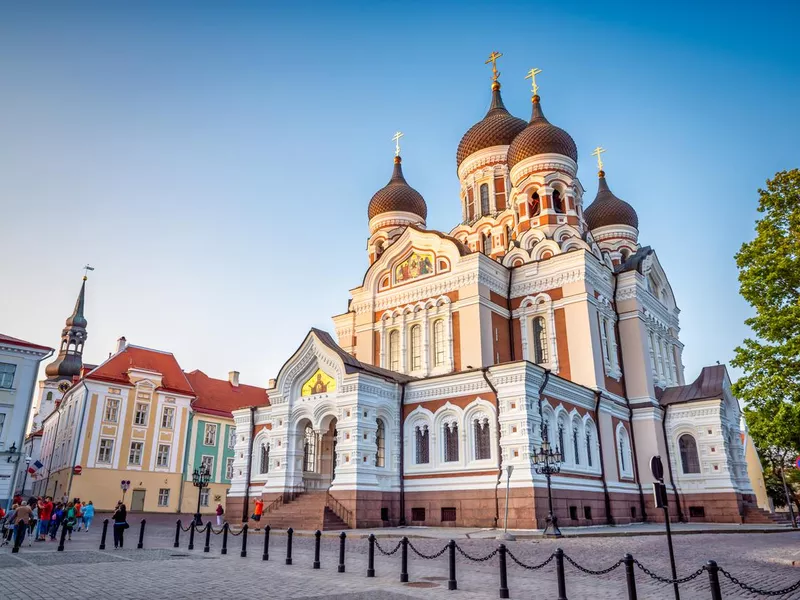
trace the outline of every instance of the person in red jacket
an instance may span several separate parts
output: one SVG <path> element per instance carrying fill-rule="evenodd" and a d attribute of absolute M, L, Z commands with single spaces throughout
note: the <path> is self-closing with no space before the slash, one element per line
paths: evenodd
<path fill-rule="evenodd" d="M 46 538 L 50 524 L 53 508 L 52 497 L 46 497 L 38 501 L 39 515 L 39 528 L 37 541 L 46 541 Z"/>
<path fill-rule="evenodd" d="M 224 510 L 221 504 L 222 503 L 219 503 L 216 509 L 216 521 L 218 526 L 222 526 L 223 524 L 223 520 Z"/>

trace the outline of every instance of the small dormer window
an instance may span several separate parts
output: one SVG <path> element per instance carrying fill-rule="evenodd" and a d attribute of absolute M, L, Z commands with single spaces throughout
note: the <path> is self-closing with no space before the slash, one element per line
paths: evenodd
<path fill-rule="evenodd" d="M 488 232 L 482 235 L 482 245 L 483 253 L 488 256 L 490 255 L 492 248 L 492 238 L 491 233 Z"/>
<path fill-rule="evenodd" d="M 540 198 L 537 191 L 532 194 L 531 199 L 529 206 L 529 216 L 533 217 L 539 215 L 541 207 Z"/>
<path fill-rule="evenodd" d="M 479 192 L 480 190 L 481 213 L 481 217 L 490 214 L 489 199 L 489 191 L 488 184 L 480 184 Z"/>
<path fill-rule="evenodd" d="M 552 195 L 553 205 L 555 212 L 560 213 L 565 213 L 563 200 L 559 191 L 555 190 Z"/>

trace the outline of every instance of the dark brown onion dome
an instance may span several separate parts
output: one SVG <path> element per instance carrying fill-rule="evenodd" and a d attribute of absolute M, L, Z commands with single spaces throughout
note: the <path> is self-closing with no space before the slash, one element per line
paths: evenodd
<path fill-rule="evenodd" d="M 568 157 L 577 163 L 577 148 L 575 142 L 566 131 L 549 123 L 542 112 L 539 95 L 534 95 L 532 99 L 532 114 L 531 121 L 523 131 L 517 135 L 509 147 L 508 156 L 508 167 L 511 168 L 524 159 L 541 154 L 551 153 L 560 154 Z"/>
<path fill-rule="evenodd" d="M 584 218 L 590 230 L 609 225 L 624 225 L 632 227 L 638 230 L 638 215 L 631 205 L 615 196 L 608 187 L 604 171 L 599 171 L 599 183 L 598 192 L 593 202 L 584 210 Z"/>
<path fill-rule="evenodd" d="M 370 220 L 379 214 L 396 211 L 412 213 L 425 220 L 427 216 L 427 206 L 421 194 L 408 185 L 403 175 L 401 165 L 401 158 L 397 155 L 394 160 L 394 169 L 392 177 L 387 185 L 374 194 L 368 206 L 368 216 Z"/>
<path fill-rule="evenodd" d="M 489 110 L 483 119 L 471 127 L 462 138 L 457 149 L 457 169 L 468 156 L 483 149 L 503 145 L 509 145 L 520 132 L 526 128 L 527 124 L 524 120 L 510 114 L 503 103 L 500 92 L 500 84 L 496 82 L 492 84 L 492 100 Z"/>

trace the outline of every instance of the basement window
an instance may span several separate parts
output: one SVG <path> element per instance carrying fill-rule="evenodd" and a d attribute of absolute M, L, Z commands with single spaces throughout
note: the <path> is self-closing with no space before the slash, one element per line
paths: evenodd
<path fill-rule="evenodd" d="M 577 506 L 571 506 L 569 507 L 569 511 L 570 519 L 573 520 L 578 520 L 578 510 Z"/>
<path fill-rule="evenodd" d="M 415 522 L 424 522 L 426 518 L 426 513 L 425 508 L 412 508 L 412 513 L 411 520 Z"/>
<path fill-rule="evenodd" d="M 702 506 L 689 506 L 689 516 L 692 518 L 704 518 L 705 514 L 704 507 Z"/>
<path fill-rule="evenodd" d="M 456 508 L 452 507 L 442 507 L 441 510 L 441 522 L 456 522 Z"/>
<path fill-rule="evenodd" d="M 630 509 L 631 519 L 635 519 L 634 520 L 637 518 L 637 510 L 635 506 L 631 506 Z"/>
<path fill-rule="evenodd" d="M 592 520 L 592 507 L 590 506 L 585 506 L 583 507 L 584 511 L 584 518 L 588 520 Z"/>
<path fill-rule="evenodd" d="M 381 510 L 381 519 L 384 523 L 389 521 L 389 511 L 388 507 L 382 507 Z"/>

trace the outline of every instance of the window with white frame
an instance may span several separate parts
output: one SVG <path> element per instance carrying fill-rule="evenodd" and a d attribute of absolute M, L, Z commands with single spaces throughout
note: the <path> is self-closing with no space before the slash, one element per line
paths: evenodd
<path fill-rule="evenodd" d="M 208 473 L 213 480 L 214 474 L 214 457 L 209 455 L 202 455 L 201 460 L 201 469 Z"/>
<path fill-rule="evenodd" d="M 6 415 L 5 413 L 0 413 L 0 439 L 2 439 L 2 437 L 4 426 Z"/>
<path fill-rule="evenodd" d="M 169 466 L 170 449 L 170 445 L 166 444 L 159 444 L 158 447 L 156 459 L 156 467 L 165 468 Z"/>
<path fill-rule="evenodd" d="M 619 425 L 617 431 L 617 448 L 620 476 L 625 477 L 632 477 L 633 473 L 632 454 L 629 435 L 627 430 L 624 425 Z"/>
<path fill-rule="evenodd" d="M 97 463 L 110 464 L 112 460 L 114 440 L 105 438 L 100 440 L 98 452 Z"/>
<path fill-rule="evenodd" d="M 533 356 L 535 364 L 543 364 L 548 363 L 549 359 L 548 352 L 548 344 L 546 323 L 544 317 L 540 316 L 534 318 L 532 322 L 533 332 Z"/>
<path fill-rule="evenodd" d="M 307 472 L 314 472 L 316 464 L 316 435 L 313 430 L 312 426 L 309 423 L 305 428 L 304 432 L 303 449 L 303 470 Z"/>
<path fill-rule="evenodd" d="M 435 367 L 439 367 L 445 365 L 445 344 L 444 323 L 444 319 L 438 319 L 434 321 L 433 328 L 434 365 Z"/>
<path fill-rule="evenodd" d="M 227 445 L 228 449 L 234 449 L 236 444 L 236 432 L 235 427 L 230 427 L 228 431 L 228 441 Z"/>
<path fill-rule="evenodd" d="M 679 439 L 679 448 L 682 470 L 684 474 L 700 474 L 701 470 L 697 446 L 695 439 L 691 434 L 682 434 Z"/>
<path fill-rule="evenodd" d="M 104 420 L 108 422 L 117 422 L 118 418 L 119 404 L 119 399 L 111 398 L 107 398 L 105 403 Z"/>
<path fill-rule="evenodd" d="M 145 403 L 136 403 L 136 407 L 134 417 L 134 425 L 146 426 L 147 424 L 149 409 L 149 405 Z"/>
<path fill-rule="evenodd" d="M 210 493 L 210 489 L 206 487 L 201 489 L 200 496 L 200 505 L 205 507 L 209 506 Z"/>
<path fill-rule="evenodd" d="M 588 421 L 585 425 L 585 441 L 587 462 L 587 466 L 591 469 L 597 467 L 595 453 L 596 449 L 597 439 L 594 423 L 592 421 Z"/>
<path fill-rule="evenodd" d="M 234 471 L 234 457 L 230 457 L 226 459 L 226 465 L 225 478 L 229 480 L 233 479 Z"/>
<path fill-rule="evenodd" d="M 12 389 L 16 367 L 16 365 L 8 363 L 0 363 L 0 388 L 5 389 Z"/>
<path fill-rule="evenodd" d="M 132 465 L 141 465 L 143 442 L 131 442 L 128 463 Z"/>
<path fill-rule="evenodd" d="M 580 465 L 580 436 L 579 429 L 575 424 L 572 431 L 573 449 L 574 465 Z"/>
<path fill-rule="evenodd" d="M 419 371 L 422 367 L 422 350 L 421 329 L 421 325 L 413 325 L 410 330 L 410 337 L 411 341 L 410 346 L 410 362 L 412 371 Z"/>
<path fill-rule="evenodd" d="M 174 423 L 175 407 L 164 407 L 162 415 L 161 427 L 167 429 L 173 429 Z"/>
<path fill-rule="evenodd" d="M 158 507 L 168 507 L 169 505 L 170 489 L 166 488 L 160 488 L 158 496 Z"/>
<path fill-rule="evenodd" d="M 457 462 L 459 458 L 458 422 L 454 421 L 451 421 L 443 423 L 444 455 L 444 462 Z"/>
<path fill-rule="evenodd" d="M 204 431 L 204 445 L 209 446 L 214 446 L 216 445 L 218 425 L 213 423 L 206 423 Z"/>
<path fill-rule="evenodd" d="M 424 424 L 415 426 L 415 464 L 429 464 L 429 433 L 427 424 Z"/>
<path fill-rule="evenodd" d="M 475 460 L 483 460 L 491 458 L 491 442 L 489 422 L 488 417 L 483 416 L 473 419 L 473 425 L 475 441 Z"/>
<path fill-rule="evenodd" d="M 400 333 L 397 329 L 390 331 L 389 338 L 389 369 L 393 371 L 400 371 Z"/>
<path fill-rule="evenodd" d="M 260 454 L 259 474 L 269 474 L 269 466 L 270 448 L 269 444 L 262 444 Z"/>
<path fill-rule="evenodd" d="M 376 445 L 375 466 L 378 467 L 385 467 L 386 438 L 385 425 L 382 419 L 378 418 L 377 423 L 376 436 L 375 441 Z"/>

